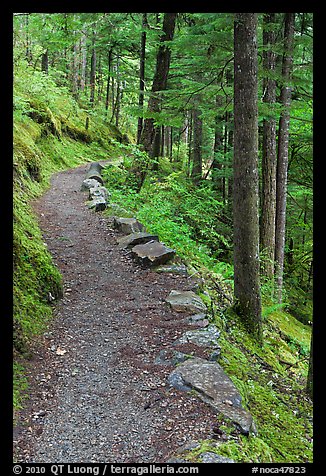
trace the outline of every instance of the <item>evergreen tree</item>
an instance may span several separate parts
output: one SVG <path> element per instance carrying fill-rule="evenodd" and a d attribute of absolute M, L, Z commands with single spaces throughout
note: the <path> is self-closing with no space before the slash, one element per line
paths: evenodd
<path fill-rule="evenodd" d="M 249 331 L 253 334 L 258 341 L 262 341 L 261 304 L 259 271 L 259 234 L 258 211 L 258 83 L 257 70 L 258 66 L 257 51 L 257 15 L 250 13 L 236 13 L 234 27 L 234 142 L 233 215 L 234 247 L 233 253 L 234 267 L 234 293 L 237 301 L 236 307 Z"/>
<path fill-rule="evenodd" d="M 294 22 L 295 17 L 295 13 L 286 13 L 284 25 L 284 51 L 282 65 L 281 103 L 283 107 L 281 114 L 279 123 L 278 138 L 277 178 L 276 201 L 276 221 L 275 244 L 275 258 L 277 285 L 277 291 L 278 301 L 282 302 L 283 275 L 285 242 L 286 220 L 287 175 L 288 171 L 289 133 L 291 90 L 290 80 L 293 61 Z"/>

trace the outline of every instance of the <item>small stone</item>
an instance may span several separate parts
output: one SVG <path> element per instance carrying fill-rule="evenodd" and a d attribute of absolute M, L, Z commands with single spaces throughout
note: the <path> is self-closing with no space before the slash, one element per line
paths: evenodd
<path fill-rule="evenodd" d="M 145 227 L 135 218 L 122 218 L 114 217 L 113 220 L 113 224 L 114 228 L 125 234 L 129 234 L 137 232 L 143 232 L 145 231 Z"/>
<path fill-rule="evenodd" d="M 95 187 L 91 187 L 89 190 L 89 198 L 90 200 L 98 198 L 102 198 L 106 201 L 107 201 L 109 197 L 109 193 L 107 189 L 103 186 L 97 186 Z"/>
<path fill-rule="evenodd" d="M 144 244 L 150 241 L 158 241 L 158 236 L 145 232 L 135 232 L 117 239 L 119 248 L 130 248 L 139 244 Z"/>
<path fill-rule="evenodd" d="M 201 313 L 206 312 L 206 307 L 200 297 L 192 291 L 182 291 L 172 290 L 166 300 L 170 305 L 172 309 L 178 312 L 194 312 Z"/>
<path fill-rule="evenodd" d="M 199 398 L 225 417 L 231 420 L 236 427 L 245 435 L 257 433 L 253 419 L 250 413 L 242 407 L 240 394 L 232 381 L 226 374 L 222 368 L 218 363 L 208 361 L 197 357 L 186 361 L 178 366 L 168 377 L 168 381 L 178 389 L 189 391 L 189 388 L 196 391 Z M 232 405 L 224 403 L 227 401 L 232 402 Z"/>
<path fill-rule="evenodd" d="M 188 276 L 187 267 L 183 264 L 170 264 L 166 265 L 159 266 L 153 270 L 156 272 L 159 273 L 167 273 L 179 275 L 184 276 Z"/>
<path fill-rule="evenodd" d="M 88 208 L 91 209 L 95 209 L 96 212 L 105 210 L 106 206 L 106 201 L 103 197 L 99 197 L 92 200 L 88 203 Z"/>
<path fill-rule="evenodd" d="M 150 266 L 154 266 L 165 263 L 170 260 L 175 256 L 175 250 L 167 247 L 162 243 L 155 241 L 151 241 L 147 243 L 134 246 L 131 251 L 134 258 L 141 262 L 142 265 L 146 267 Z"/>
<path fill-rule="evenodd" d="M 217 342 L 216 342 L 220 335 L 220 332 L 214 324 L 210 324 L 209 326 L 203 329 L 199 329 L 187 331 L 174 343 L 176 345 L 189 343 L 193 343 L 202 347 L 206 347 L 208 348 L 212 347 L 217 348 L 218 346 Z"/>
<path fill-rule="evenodd" d="M 81 191 L 87 191 L 91 188 L 96 188 L 100 186 L 99 182 L 97 180 L 93 179 L 85 179 L 82 183 L 81 187 Z"/>
<path fill-rule="evenodd" d="M 235 461 L 226 457 L 216 454 L 218 453 L 212 452 L 205 452 L 200 455 L 200 461 L 203 463 L 235 463 Z"/>

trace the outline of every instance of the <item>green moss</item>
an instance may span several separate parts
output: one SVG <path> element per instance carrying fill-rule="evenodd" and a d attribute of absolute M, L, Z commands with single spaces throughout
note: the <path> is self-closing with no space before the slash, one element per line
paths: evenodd
<path fill-rule="evenodd" d="M 13 364 L 13 406 L 16 411 L 22 408 L 24 401 L 29 397 L 27 396 L 28 384 L 27 379 L 24 372 L 24 367 L 19 362 L 15 361 Z"/>

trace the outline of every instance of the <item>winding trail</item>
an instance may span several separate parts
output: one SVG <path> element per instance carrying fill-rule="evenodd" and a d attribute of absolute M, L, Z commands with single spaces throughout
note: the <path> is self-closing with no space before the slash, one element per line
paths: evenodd
<path fill-rule="evenodd" d="M 184 323 L 184 315 L 173 311 L 163 302 L 172 289 L 187 290 L 193 285 L 188 278 L 171 275 L 162 275 L 142 269 L 132 261 L 127 252 L 118 250 L 111 219 L 91 211 L 85 206 L 86 194 L 79 191 L 87 165 L 53 175 L 50 189 L 35 204 L 45 242 L 64 278 L 64 297 L 55 304 L 55 318 L 46 334 L 36 342 L 30 366 L 31 398 L 14 433 L 16 457 L 18 461 L 41 463 L 107 462 L 130 463 L 168 462 L 178 448 L 190 441 L 212 437 L 213 411 L 196 397 L 182 393 L 168 385 L 167 377 L 174 367 L 154 363 L 161 349 L 168 349 L 184 331 L 194 327 Z"/>

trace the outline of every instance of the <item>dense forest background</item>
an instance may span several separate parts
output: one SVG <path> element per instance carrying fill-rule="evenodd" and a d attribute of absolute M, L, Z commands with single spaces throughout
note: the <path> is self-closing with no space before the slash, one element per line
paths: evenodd
<path fill-rule="evenodd" d="M 28 201 L 44 191 L 52 172 L 91 160 L 112 159 L 112 165 L 107 168 L 106 180 L 114 202 L 131 211 L 178 253 L 206 283 L 206 298 L 216 319 L 231 333 L 225 341 L 234 360 L 241 359 L 244 369 L 249 368 L 250 356 L 235 350 L 241 340 L 253 355 L 270 358 L 269 366 L 284 379 L 278 395 L 267 394 L 266 382 L 260 382 L 259 414 L 274 399 L 284 399 L 284 387 L 292 388 L 294 406 L 310 404 L 306 392 L 312 397 L 312 361 L 309 355 L 312 319 L 313 265 L 312 181 L 313 29 L 311 13 L 236 14 L 226 13 L 18 13 L 14 15 L 14 205 L 15 227 L 14 239 L 15 345 L 18 407 L 22 390 L 26 386 L 20 356 L 27 353 L 29 339 L 42 329 L 50 314 L 48 296 L 60 297 L 60 277 L 44 248 L 38 228 L 30 213 Z M 249 450 L 285 459 L 301 452 L 303 460 L 309 460 L 310 437 L 298 443 L 298 436 L 275 449 L 272 434 L 268 442 Z M 308 433 L 309 410 L 305 407 L 300 424 L 277 409 L 275 419 L 291 432 L 297 432 L 301 423 Z M 231 356 L 227 368 L 244 391 L 247 401 L 254 400 L 252 383 L 240 383 L 245 377 L 241 369 L 235 369 Z M 240 269 L 244 252 L 242 246 L 248 236 L 257 241 L 245 270 Z M 240 190 L 253 195 L 249 215 L 241 205 Z M 254 59 L 243 84 L 240 64 L 248 64 L 248 58 Z M 246 89 L 256 102 L 249 104 L 243 93 Z M 253 158 L 253 162 L 243 162 L 241 154 Z M 33 283 L 33 272 L 38 276 L 38 284 Z M 245 225 L 240 235 L 238 222 Z M 254 301 L 249 314 L 244 311 Z"/>

